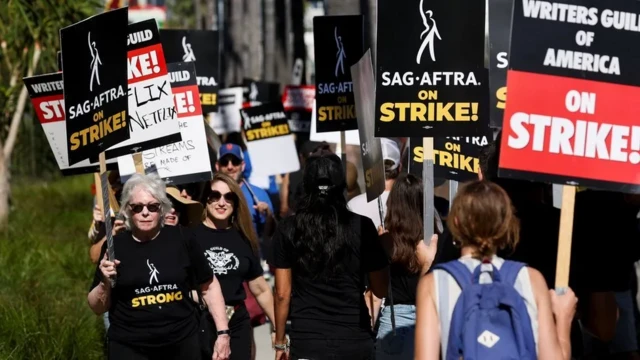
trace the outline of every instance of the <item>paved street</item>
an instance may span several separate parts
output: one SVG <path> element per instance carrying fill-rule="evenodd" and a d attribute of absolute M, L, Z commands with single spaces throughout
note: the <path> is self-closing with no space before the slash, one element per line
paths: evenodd
<path fill-rule="evenodd" d="M 256 356 L 256 360 L 274 360 L 275 354 L 273 350 L 271 345 L 270 328 L 270 324 L 265 324 L 254 329 L 254 334 L 256 343 L 257 351 Z"/>

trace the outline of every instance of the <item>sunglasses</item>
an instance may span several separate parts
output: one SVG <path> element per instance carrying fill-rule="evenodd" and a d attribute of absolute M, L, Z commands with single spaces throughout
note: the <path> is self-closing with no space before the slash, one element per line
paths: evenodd
<path fill-rule="evenodd" d="M 224 198 L 225 202 L 231 203 L 235 204 L 237 202 L 238 198 L 238 197 L 235 193 L 231 192 L 226 192 L 228 193 L 223 194 L 216 190 L 214 190 L 209 194 L 207 202 L 210 204 L 214 202 L 219 202 L 221 198 Z"/>
<path fill-rule="evenodd" d="M 233 165 L 234 166 L 239 166 L 242 162 L 242 160 L 237 158 L 234 156 L 225 156 L 218 160 L 219 164 L 223 167 L 226 167 L 229 163 L 230 161 Z"/>
<path fill-rule="evenodd" d="M 131 209 L 134 213 L 138 213 L 142 212 L 145 207 L 146 207 L 149 212 L 153 213 L 158 212 L 161 206 L 159 203 L 153 203 L 151 204 L 129 204 L 129 205 Z"/>

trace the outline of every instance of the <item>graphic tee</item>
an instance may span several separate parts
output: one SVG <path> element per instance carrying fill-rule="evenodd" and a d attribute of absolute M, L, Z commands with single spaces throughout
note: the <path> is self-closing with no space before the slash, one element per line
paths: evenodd
<path fill-rule="evenodd" d="M 226 305 L 233 306 L 240 304 L 245 300 L 246 294 L 242 282 L 253 280 L 262 275 L 263 271 L 259 259 L 255 254 L 248 240 L 244 239 L 236 229 L 215 230 L 203 224 L 199 224 L 194 230 L 198 244 L 220 284 Z"/>
<path fill-rule="evenodd" d="M 120 263 L 117 268 L 116 287 L 111 290 L 111 305 L 109 309 L 110 326 L 108 332 L 108 339 L 135 346 L 162 346 L 176 343 L 194 334 L 198 326 L 195 304 L 189 295 L 193 281 L 199 285 L 206 283 L 214 278 L 208 263 L 194 237 L 194 233 L 178 226 L 167 226 L 162 229 L 157 237 L 151 241 L 141 242 L 134 240 L 130 231 L 123 232 L 114 237 L 114 243 L 116 258 Z M 97 265 L 91 290 L 101 282 L 101 272 Z M 106 241 L 102 248 L 100 259 L 104 256 L 106 249 Z"/>
<path fill-rule="evenodd" d="M 273 236 L 274 267 L 284 269 L 292 268 L 292 294 L 290 315 L 291 325 L 291 339 L 365 339 L 373 337 L 370 318 L 364 299 L 365 283 L 368 273 L 381 270 L 387 266 L 388 260 L 379 240 L 377 232 L 371 219 L 351 212 L 349 239 L 352 248 L 342 260 L 346 270 L 328 280 L 316 280 L 300 275 L 296 270 L 296 262 L 299 257 L 295 252 L 292 245 L 292 239 L 294 235 L 296 215 L 282 220 Z"/>

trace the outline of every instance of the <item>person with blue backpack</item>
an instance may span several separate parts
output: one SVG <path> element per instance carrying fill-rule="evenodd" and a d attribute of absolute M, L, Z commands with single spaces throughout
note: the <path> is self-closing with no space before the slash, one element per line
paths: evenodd
<path fill-rule="evenodd" d="M 456 260 L 434 266 L 431 272 L 419 281 L 416 302 L 416 336 L 415 360 L 443 360 L 471 359 L 475 360 L 530 359 L 571 359 L 570 333 L 572 320 L 575 314 L 577 299 L 571 289 L 564 289 L 565 293 L 560 296 L 549 290 L 540 272 L 521 263 L 509 261 L 495 255 L 498 250 L 515 247 L 519 239 L 519 223 L 508 195 L 502 188 L 491 182 L 478 180 L 471 182 L 460 188 L 451 208 L 447 222 L 454 239 L 461 249 L 461 257 Z"/>

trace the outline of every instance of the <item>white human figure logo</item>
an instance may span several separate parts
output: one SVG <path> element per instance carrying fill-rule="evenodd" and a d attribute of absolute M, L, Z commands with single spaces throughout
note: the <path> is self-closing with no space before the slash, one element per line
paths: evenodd
<path fill-rule="evenodd" d="M 184 54 L 183 57 L 183 61 L 186 62 L 196 61 L 195 55 L 192 49 L 191 44 L 186 42 L 186 36 L 183 36 L 182 42 Z"/>
<path fill-rule="evenodd" d="M 337 27 L 334 28 L 334 33 L 336 44 L 338 50 L 336 55 L 337 59 L 335 70 L 335 75 L 337 78 L 338 74 L 338 73 L 339 68 L 341 72 L 344 76 L 344 59 L 346 59 L 346 55 L 344 49 L 341 36 L 338 36 L 337 29 Z"/>
<path fill-rule="evenodd" d="M 436 22 L 433 18 L 433 13 L 431 10 L 423 11 L 423 0 L 420 0 L 420 14 L 422 18 L 425 29 L 420 35 L 420 38 L 424 40 L 421 45 L 417 54 L 416 61 L 419 65 L 424 51 L 427 45 L 429 45 L 429 49 L 431 60 L 435 62 L 436 61 L 434 49 L 434 38 L 436 35 L 439 40 L 442 40 L 437 28 Z M 430 27 L 428 20 L 432 20 L 432 24 Z"/>
<path fill-rule="evenodd" d="M 94 78 L 98 85 L 100 85 L 98 66 L 102 65 L 96 45 L 96 43 L 91 41 L 90 32 L 88 34 L 88 42 L 89 48 L 92 58 L 92 60 L 90 65 L 91 69 L 90 86 L 90 91 L 93 91 Z"/>
<path fill-rule="evenodd" d="M 149 259 L 147 259 L 147 264 L 150 270 L 150 278 L 149 282 L 152 286 L 154 279 L 157 284 L 159 281 L 157 277 L 157 276 L 159 273 L 159 272 L 154 265 L 154 264 L 149 262 Z"/>
<path fill-rule="evenodd" d="M 254 101 L 257 99 L 258 93 L 257 85 L 253 82 L 252 82 L 250 86 L 250 92 L 249 96 L 250 100 Z"/>

